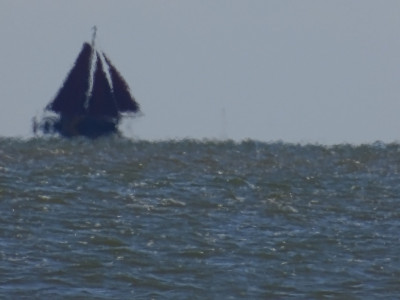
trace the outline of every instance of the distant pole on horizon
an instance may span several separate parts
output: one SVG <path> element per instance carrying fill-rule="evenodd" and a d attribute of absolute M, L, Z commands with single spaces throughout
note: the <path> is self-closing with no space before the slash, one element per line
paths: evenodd
<path fill-rule="evenodd" d="M 221 131 L 222 129 L 221 135 L 221 139 L 223 140 L 227 140 L 228 138 L 227 128 L 226 111 L 224 106 L 221 110 Z"/>

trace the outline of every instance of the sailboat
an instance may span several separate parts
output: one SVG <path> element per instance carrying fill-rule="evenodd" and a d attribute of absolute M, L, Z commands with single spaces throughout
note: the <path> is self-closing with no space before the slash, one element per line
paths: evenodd
<path fill-rule="evenodd" d="M 91 44 L 84 42 L 81 50 L 73 66 L 54 99 L 45 107 L 45 112 L 53 113 L 53 116 L 46 116 L 39 122 L 34 121 L 33 128 L 34 132 L 39 130 L 45 134 L 59 134 L 64 137 L 83 136 L 91 138 L 96 138 L 101 136 L 119 133 L 118 129 L 118 125 L 122 117 L 126 114 L 138 113 L 140 109 L 139 105 L 131 94 L 129 87 L 124 79 L 105 53 L 96 50 L 95 45 L 96 28 L 94 26 L 94 31 Z"/>

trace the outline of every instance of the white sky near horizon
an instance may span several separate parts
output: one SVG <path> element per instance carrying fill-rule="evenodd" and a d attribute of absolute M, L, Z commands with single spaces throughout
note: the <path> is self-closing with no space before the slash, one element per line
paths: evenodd
<path fill-rule="evenodd" d="M 103 0 L 37 1 L 0 0 L 0 136 L 30 137 L 32 117 L 39 114 L 55 95 L 73 64 L 84 41 L 90 41 L 93 24 L 98 28 L 96 45 L 106 53 L 127 81 L 133 94 L 141 106 L 144 115 L 122 124 L 125 136 L 149 140 L 182 138 L 211 139 L 229 138 L 234 140 L 253 139 L 262 141 L 307 142 L 327 144 L 342 143 L 394 142 L 400 139 L 400 1 L 396 0 L 248 0 L 169 0 L 113 1 Z"/>

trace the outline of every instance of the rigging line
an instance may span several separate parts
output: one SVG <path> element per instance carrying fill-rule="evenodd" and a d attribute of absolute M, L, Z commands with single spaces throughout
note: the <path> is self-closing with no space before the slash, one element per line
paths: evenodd
<path fill-rule="evenodd" d="M 86 92 L 86 98 L 84 104 L 84 109 L 88 111 L 89 104 L 93 89 L 94 81 L 94 75 L 96 68 L 96 61 L 98 58 L 96 54 L 95 47 L 95 42 L 97 31 L 97 26 L 95 25 L 91 28 L 93 32 L 92 35 L 92 39 L 91 43 L 92 51 L 90 59 L 89 70 L 89 83 L 88 88 Z"/>

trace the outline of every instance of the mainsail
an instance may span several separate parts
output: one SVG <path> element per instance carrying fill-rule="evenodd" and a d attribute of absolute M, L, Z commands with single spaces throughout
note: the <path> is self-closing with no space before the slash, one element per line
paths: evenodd
<path fill-rule="evenodd" d="M 117 126 L 123 113 L 130 112 L 135 113 L 140 110 L 139 105 L 131 94 L 127 83 L 106 55 L 95 50 L 93 37 L 92 44 L 84 43 L 75 63 L 53 101 L 46 106 L 46 110 L 57 114 L 59 118 L 45 118 L 39 126 L 44 133 L 55 132 L 65 136 L 83 135 L 90 137 L 95 137 L 111 133 L 117 132 Z M 35 123 L 34 128 L 39 127 Z M 104 62 L 106 66 L 104 69 Z"/>

